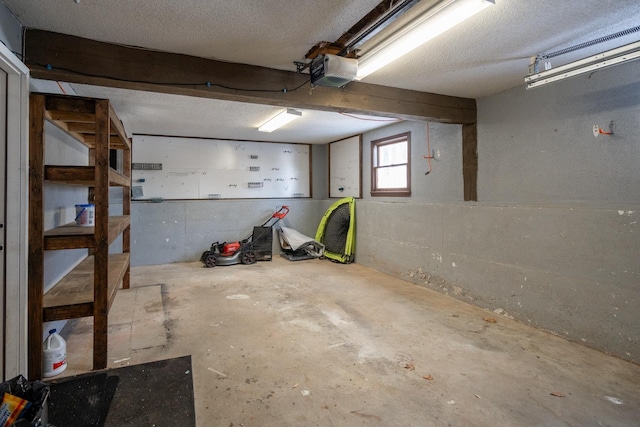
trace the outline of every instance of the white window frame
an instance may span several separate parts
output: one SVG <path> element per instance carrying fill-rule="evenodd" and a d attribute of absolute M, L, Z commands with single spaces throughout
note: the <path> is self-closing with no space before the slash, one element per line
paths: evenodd
<path fill-rule="evenodd" d="M 411 195 L 411 132 L 404 133 L 395 135 L 371 141 L 371 196 L 407 197 Z M 406 166 L 406 187 L 392 188 L 378 188 L 378 173 L 382 168 L 393 167 Z M 388 145 L 407 142 L 407 155 L 406 162 L 389 165 L 379 166 L 378 159 L 378 154 L 380 148 Z"/>

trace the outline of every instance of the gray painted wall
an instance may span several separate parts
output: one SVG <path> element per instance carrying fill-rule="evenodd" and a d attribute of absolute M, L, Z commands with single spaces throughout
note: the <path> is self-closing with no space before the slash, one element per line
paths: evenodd
<path fill-rule="evenodd" d="M 207 250 L 214 241 L 225 242 L 238 241 L 249 236 L 252 232 L 254 225 L 261 225 L 277 210 L 283 205 L 290 206 L 290 213 L 278 224 L 293 228 L 311 237 L 315 236 L 316 229 L 326 208 L 324 201 L 308 199 L 252 199 L 248 200 L 227 200 L 165 201 L 160 203 L 140 202 L 132 202 L 131 262 L 132 266 L 161 264 L 177 262 L 198 261 L 203 251 Z M 279 245 L 276 241 L 278 235 L 274 235 L 274 254 L 279 254 Z"/>
<path fill-rule="evenodd" d="M 11 50 L 20 54 L 22 53 L 22 27 L 20 23 L 4 4 L 0 3 L 0 40 Z"/>
<path fill-rule="evenodd" d="M 462 127 L 458 125 L 452 125 L 436 123 L 412 122 L 401 122 L 368 133 L 363 136 L 363 200 L 369 200 L 405 203 L 416 203 L 422 201 L 463 201 L 462 152 L 461 140 L 462 136 Z M 411 197 L 370 197 L 371 181 L 371 141 L 401 133 L 411 131 Z M 440 158 L 431 160 L 432 171 L 427 175 L 424 174 L 429 170 L 429 162 L 424 156 L 429 156 L 428 144 L 432 151 L 440 151 Z"/>
<path fill-rule="evenodd" d="M 583 75 L 528 91 L 518 88 L 478 101 L 479 164 L 478 195 L 481 201 L 535 204 L 577 204 L 604 207 L 626 206 L 640 203 L 640 169 L 638 165 L 640 154 L 640 83 L 638 79 L 640 62 L 633 62 L 587 75 Z M 611 120 L 615 123 L 614 136 L 593 136 L 593 125 L 597 123 L 607 131 Z"/>
<path fill-rule="evenodd" d="M 640 85 L 637 81 L 640 63 L 630 63 L 527 92 L 522 86 L 478 101 L 479 202 L 462 202 L 461 165 L 448 163 L 444 172 L 437 162 L 431 178 L 413 175 L 413 196 L 409 198 L 382 199 L 366 197 L 358 203 L 356 262 L 453 296 L 575 341 L 638 363 L 640 359 L 640 335 L 636 318 L 640 308 L 640 241 L 638 237 L 640 213 L 640 108 Z M 445 147 L 460 147 L 460 131 L 445 125 L 432 126 L 432 145 L 438 128 Z M 365 136 L 365 171 L 369 171 L 369 140 L 400 132 L 404 124 Z M 594 137 L 592 131 L 594 122 L 606 129 L 612 119 L 615 123 L 615 135 Z M 365 175 L 365 195 L 370 189 L 370 179 Z M 448 158 L 444 149 L 443 162 Z M 414 132 L 413 125 L 405 126 Z"/>
<path fill-rule="evenodd" d="M 327 200 L 328 192 L 327 167 L 328 163 L 328 146 L 312 145 L 312 199 L 271 199 L 166 201 L 160 203 L 132 202 L 131 266 L 152 265 L 177 262 L 198 261 L 203 251 L 207 250 L 214 241 L 238 241 L 250 235 L 254 225 L 261 225 L 277 210 L 283 205 L 290 206 L 290 213 L 278 224 L 290 227 L 313 238 L 322 216 L 330 204 Z M 273 249 L 275 255 L 279 254 L 279 244 L 275 233 Z M 115 212 L 122 207 L 112 206 L 111 210 Z"/>
<path fill-rule="evenodd" d="M 44 228 L 48 229 L 74 221 L 75 217 L 75 204 L 87 203 L 88 195 L 87 188 L 78 187 L 49 183 L 44 184 Z M 47 122 L 45 129 L 45 163 L 50 164 L 65 164 L 88 165 L 88 149 L 84 146 L 70 137 L 52 124 Z M 51 288 L 80 262 L 87 256 L 87 249 L 44 251 L 44 282 L 45 292 Z M 50 329 L 62 330 L 67 321 L 48 322 L 44 324 L 43 333 L 43 340 L 47 336 Z"/>
<path fill-rule="evenodd" d="M 75 204 L 88 203 L 88 188 L 49 183 L 45 183 L 44 192 L 44 228 L 48 229 L 74 221 L 75 217 Z M 52 164 L 88 165 L 88 149 L 84 146 L 70 137 L 48 121 L 45 128 L 46 141 L 45 150 L 45 163 Z M 86 249 L 70 250 L 45 251 L 44 261 L 45 265 L 45 291 L 49 289 L 85 257 L 87 253 Z"/>

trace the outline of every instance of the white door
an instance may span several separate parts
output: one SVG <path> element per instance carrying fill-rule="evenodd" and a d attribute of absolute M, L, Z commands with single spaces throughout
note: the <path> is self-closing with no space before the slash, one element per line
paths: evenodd
<path fill-rule="evenodd" d="M 0 370 L 3 380 L 11 378 L 19 374 L 28 375 L 27 368 L 27 264 L 28 250 L 27 246 L 28 214 L 28 126 L 29 70 L 4 44 L 0 43 L 0 248 L 0 311 L 1 341 L 0 356 L 1 361 Z"/>
<path fill-rule="evenodd" d="M 0 276 L 2 283 L 2 291 L 0 294 L 0 330 L 5 331 L 5 303 L 6 287 L 5 264 L 5 215 L 6 193 L 6 147 L 7 143 L 6 139 L 7 121 L 7 74 L 4 70 L 0 70 Z M 0 354 L 0 366 L 5 366 L 4 360 L 5 356 L 5 333 L 3 333 L 1 338 L 2 342 L 2 351 Z"/>

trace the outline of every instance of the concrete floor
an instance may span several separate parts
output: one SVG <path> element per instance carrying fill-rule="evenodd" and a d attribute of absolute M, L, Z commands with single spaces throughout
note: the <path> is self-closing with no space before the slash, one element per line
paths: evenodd
<path fill-rule="evenodd" d="M 132 289 L 119 292 L 111 312 L 109 354 L 110 368 L 185 355 L 192 355 L 197 426 L 346 426 L 365 425 L 398 426 L 640 426 L 640 366 L 625 362 L 437 293 L 354 264 L 342 265 L 323 260 L 291 262 L 278 257 L 271 262 L 206 269 L 199 262 L 132 268 Z M 91 320 L 72 320 L 63 332 L 67 339 L 69 367 L 61 377 L 90 370 Z"/>

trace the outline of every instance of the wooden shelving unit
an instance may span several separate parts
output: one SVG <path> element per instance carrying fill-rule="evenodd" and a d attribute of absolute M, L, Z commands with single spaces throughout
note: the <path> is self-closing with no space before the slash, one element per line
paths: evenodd
<path fill-rule="evenodd" d="M 119 285 L 129 289 L 131 142 L 108 100 L 48 94 L 32 93 L 30 98 L 29 207 L 29 379 L 41 379 L 43 371 L 43 322 L 93 316 L 93 369 L 104 369 L 107 364 L 107 349 L 108 313 Z M 95 227 L 83 227 L 72 223 L 48 230 L 44 230 L 45 182 L 88 187 L 88 203 L 95 204 Z M 48 120 L 88 148 L 88 166 L 60 165 L 45 165 L 45 124 Z M 44 257 L 47 250 L 79 249 L 87 247 L 89 256 L 85 259 L 45 294 L 44 289 Z M 109 186 L 123 187 L 123 216 L 109 216 Z M 122 150 L 123 170 L 116 171 L 109 166 L 110 150 Z M 122 253 L 109 254 L 109 245 L 122 235 Z"/>

